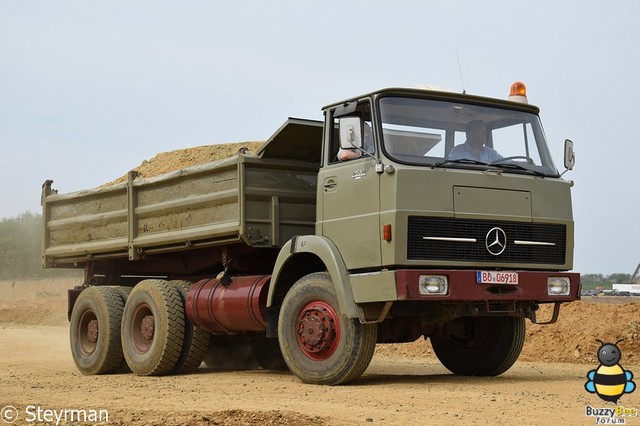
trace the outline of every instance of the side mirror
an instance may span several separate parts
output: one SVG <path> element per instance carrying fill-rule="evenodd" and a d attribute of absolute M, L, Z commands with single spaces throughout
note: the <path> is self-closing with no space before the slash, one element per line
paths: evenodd
<path fill-rule="evenodd" d="M 343 117 L 339 119 L 340 135 L 340 145 L 342 149 L 362 148 L 362 123 L 360 117 Z"/>
<path fill-rule="evenodd" d="M 574 167 L 575 163 L 575 153 L 573 147 L 573 143 L 571 140 L 567 139 L 565 140 L 564 151 L 564 166 L 567 170 L 571 170 Z"/>

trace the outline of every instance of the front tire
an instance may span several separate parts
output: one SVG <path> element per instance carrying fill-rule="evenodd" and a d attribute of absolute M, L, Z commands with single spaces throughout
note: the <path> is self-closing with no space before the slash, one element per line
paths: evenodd
<path fill-rule="evenodd" d="M 301 278 L 289 291 L 283 301 L 278 321 L 278 338 L 283 357 L 290 370 L 305 383 L 332 385 L 344 384 L 357 379 L 367 368 L 373 355 L 376 343 L 377 329 L 375 324 L 361 324 L 358 319 L 347 318 L 340 313 L 334 286 L 328 273 L 314 273 Z"/>
<path fill-rule="evenodd" d="M 81 292 L 74 305 L 70 321 L 70 340 L 72 356 L 77 367 L 82 374 L 91 375 L 109 373 L 117 371 L 123 362 L 123 355 L 120 336 L 120 327 L 124 305 L 120 296 L 117 291 L 110 287 L 89 287 Z"/>
<path fill-rule="evenodd" d="M 431 341 L 434 352 L 443 365 L 452 372 L 459 375 L 484 376 L 496 376 L 505 372 L 514 364 L 521 352 L 525 337 L 525 325 L 524 318 L 516 317 L 462 317 L 451 321 L 445 327 L 445 331 L 442 336 L 432 337 Z"/>

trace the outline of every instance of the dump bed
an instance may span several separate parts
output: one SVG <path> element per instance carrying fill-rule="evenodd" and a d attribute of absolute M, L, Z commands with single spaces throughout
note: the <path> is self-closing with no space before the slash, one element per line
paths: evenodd
<path fill-rule="evenodd" d="M 177 251 L 233 243 L 242 243 L 257 247 L 279 247 L 295 235 L 314 233 L 315 226 L 316 177 L 319 165 L 321 123 L 290 119 L 262 148 L 257 155 L 240 152 L 232 157 L 211 163 L 183 169 L 157 177 L 145 179 L 130 171 L 126 183 L 63 195 L 52 189 L 52 180 L 43 184 L 43 267 L 63 267 L 103 258 L 125 258 L 135 260 L 153 253 Z M 303 158 L 281 153 L 291 151 L 276 147 L 291 144 L 291 136 L 302 145 L 316 145 L 318 158 Z M 313 141 L 305 142 L 304 138 L 312 135 Z"/>

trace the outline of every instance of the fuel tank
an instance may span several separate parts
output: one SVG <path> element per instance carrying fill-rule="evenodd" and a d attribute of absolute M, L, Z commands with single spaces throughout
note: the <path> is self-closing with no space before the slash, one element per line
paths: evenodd
<path fill-rule="evenodd" d="M 195 327 L 214 333 L 227 333 L 265 330 L 266 326 L 264 314 L 271 275 L 261 275 L 259 276 L 243 276 L 233 277 L 231 282 L 226 288 L 219 279 L 205 279 L 197 282 L 190 287 L 186 301 L 186 315 Z"/>

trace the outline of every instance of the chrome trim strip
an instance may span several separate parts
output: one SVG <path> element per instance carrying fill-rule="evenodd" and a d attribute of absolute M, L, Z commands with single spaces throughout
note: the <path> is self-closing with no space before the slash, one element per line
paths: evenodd
<path fill-rule="evenodd" d="M 461 242 L 474 243 L 478 241 L 474 238 L 465 238 L 445 237 L 423 237 L 424 240 L 440 241 L 457 242 Z"/>
<path fill-rule="evenodd" d="M 519 245 L 543 246 L 553 246 L 557 245 L 555 243 L 547 242 L 530 241 L 522 240 L 514 240 L 514 244 Z"/>

